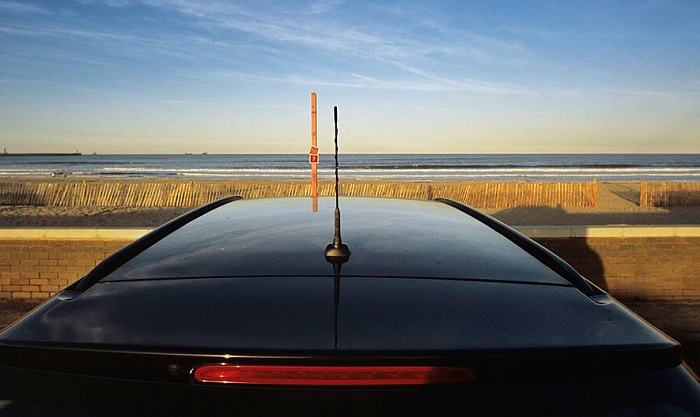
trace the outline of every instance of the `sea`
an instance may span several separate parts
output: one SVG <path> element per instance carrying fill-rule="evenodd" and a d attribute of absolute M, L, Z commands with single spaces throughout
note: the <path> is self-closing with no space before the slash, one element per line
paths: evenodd
<path fill-rule="evenodd" d="M 491 181 L 587 181 L 595 179 L 602 181 L 700 181 L 700 154 L 340 154 L 339 159 L 339 172 L 343 179 L 406 181 L 445 181 L 468 180 Z M 5 156 L 0 153 L 0 177 L 50 177 L 147 178 L 285 180 L 307 180 L 310 176 L 310 167 L 307 154 L 195 154 L 123 155 Z M 320 155 L 318 170 L 320 179 L 332 179 L 334 175 L 334 155 Z"/>

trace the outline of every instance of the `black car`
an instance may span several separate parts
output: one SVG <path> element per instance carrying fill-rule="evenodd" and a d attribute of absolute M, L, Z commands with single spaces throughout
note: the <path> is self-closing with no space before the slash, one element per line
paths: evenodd
<path fill-rule="evenodd" d="M 550 251 L 498 221 L 455 201 L 423 201 L 341 197 L 342 231 L 331 199 L 322 198 L 315 213 L 307 198 L 248 200 L 232 198 L 215 202 L 181 216 L 113 254 L 81 279 L 0 333 L 0 387 L 5 403 L 0 413 L 160 413 L 234 415 L 283 414 L 290 415 L 387 415 L 700 416 L 700 383 L 680 357 L 678 343 L 658 331 L 587 280 Z"/>

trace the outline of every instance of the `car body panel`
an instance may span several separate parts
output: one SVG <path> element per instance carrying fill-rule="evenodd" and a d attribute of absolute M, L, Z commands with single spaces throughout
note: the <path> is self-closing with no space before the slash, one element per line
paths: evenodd
<path fill-rule="evenodd" d="M 476 351 L 523 349 L 568 348 L 595 349 L 646 346 L 669 347 L 675 343 L 614 302 L 596 303 L 573 287 L 511 283 L 467 282 L 456 280 L 386 279 L 351 277 L 342 279 L 338 324 L 338 350 L 370 350 L 393 351 L 409 350 Z"/>
<path fill-rule="evenodd" d="M 332 350 L 334 346 L 334 324 L 333 279 L 326 277 L 305 278 L 301 277 L 247 278 L 145 281 L 124 283 L 98 283 L 79 296 L 66 300 L 55 298 L 0 334 L 0 340 L 66 343 L 122 345 L 182 348 L 188 347 L 209 348 L 261 349 L 268 346 L 280 350 Z"/>
<path fill-rule="evenodd" d="M 340 277 L 337 317 L 337 349 L 335 341 L 334 281 L 332 277 L 230 277 L 98 283 L 79 296 L 66 300 L 54 299 L 0 335 L 0 341 L 106 345 L 166 347 L 182 350 L 224 350 L 229 352 L 362 351 L 418 352 L 566 348 L 670 347 L 676 344 L 615 303 L 596 303 L 571 286 L 439 279 Z"/>
<path fill-rule="evenodd" d="M 679 345 L 589 283 L 560 258 L 500 222 L 450 200 L 428 202 L 341 198 L 343 241 L 350 246 L 350 258 L 326 256 L 325 246 L 334 240 L 333 200 L 322 198 L 315 214 L 307 198 L 250 201 L 220 200 L 184 215 L 113 254 L 82 279 L 0 333 L 0 399 L 24 400 L 1 409 L 32 415 L 35 400 L 61 404 L 95 407 L 131 415 L 140 408 L 197 415 L 247 414 L 428 415 L 468 411 L 475 415 L 627 415 L 631 413 L 700 415 L 700 385 L 682 365 Z M 299 367 L 459 367 L 476 375 L 469 383 L 427 386 L 329 387 L 217 384 L 195 380 L 194 371 L 204 365 Z"/>

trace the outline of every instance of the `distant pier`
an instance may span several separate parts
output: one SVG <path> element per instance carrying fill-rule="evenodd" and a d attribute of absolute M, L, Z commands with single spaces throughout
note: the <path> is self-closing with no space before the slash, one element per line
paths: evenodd
<path fill-rule="evenodd" d="M 70 153 L 9 153 L 4 148 L 2 153 L 0 153 L 0 157 L 31 157 L 54 156 L 80 156 L 83 154 L 77 151 Z"/>

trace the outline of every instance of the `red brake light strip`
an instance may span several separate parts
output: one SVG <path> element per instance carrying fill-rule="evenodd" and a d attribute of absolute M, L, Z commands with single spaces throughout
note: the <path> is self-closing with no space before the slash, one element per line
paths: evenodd
<path fill-rule="evenodd" d="M 201 382 L 218 383 L 276 385 L 356 386 L 371 385 L 412 385 L 468 383 L 474 379 L 475 375 L 473 371 L 464 368 L 448 367 L 414 366 L 279 366 L 257 365 L 205 365 L 194 369 L 194 379 Z"/>

